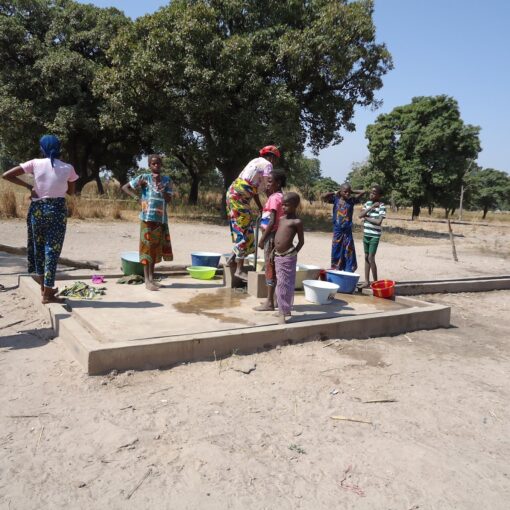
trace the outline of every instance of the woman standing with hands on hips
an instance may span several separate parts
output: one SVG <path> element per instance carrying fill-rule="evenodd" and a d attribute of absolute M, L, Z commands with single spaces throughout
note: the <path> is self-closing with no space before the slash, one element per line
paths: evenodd
<path fill-rule="evenodd" d="M 265 190 L 266 179 L 270 174 L 280 155 L 280 151 L 273 145 L 267 145 L 259 151 L 260 156 L 250 161 L 228 189 L 226 197 L 227 214 L 230 222 L 231 235 L 233 244 L 233 253 L 228 262 L 236 265 L 235 276 L 245 279 L 247 275 L 244 269 L 244 261 L 247 256 L 255 251 L 254 240 L 254 217 L 250 208 L 250 202 L 253 198 L 261 214 L 262 206 L 259 196 L 259 189 Z"/>
<path fill-rule="evenodd" d="M 75 182 L 79 179 L 73 166 L 60 160 L 61 145 L 59 139 L 53 135 L 45 135 L 40 140 L 40 148 L 44 157 L 25 162 L 5 172 L 3 178 L 13 183 L 27 188 L 31 193 L 31 201 L 27 218 L 27 228 L 28 238 L 27 242 L 28 272 L 35 274 L 35 278 L 41 286 L 42 300 L 44 304 L 55 302 L 62 303 L 64 299 L 56 297 L 58 289 L 54 287 L 57 265 L 63 245 L 66 231 L 67 217 L 66 193 L 72 195 L 75 191 Z M 33 186 L 18 177 L 25 173 L 32 174 L 34 178 Z"/>

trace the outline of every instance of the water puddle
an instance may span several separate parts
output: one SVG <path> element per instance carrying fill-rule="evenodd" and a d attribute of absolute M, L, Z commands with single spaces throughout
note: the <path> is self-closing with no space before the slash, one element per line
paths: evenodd
<path fill-rule="evenodd" d="M 176 310 L 182 313 L 201 315 L 218 320 L 222 322 L 235 323 L 247 325 L 255 325 L 255 323 L 249 321 L 239 316 L 235 311 L 241 304 L 243 300 L 247 297 L 246 293 L 237 292 L 232 289 L 221 288 L 214 292 L 197 294 L 187 301 L 173 304 Z M 227 313 L 232 311 L 232 316 Z"/>

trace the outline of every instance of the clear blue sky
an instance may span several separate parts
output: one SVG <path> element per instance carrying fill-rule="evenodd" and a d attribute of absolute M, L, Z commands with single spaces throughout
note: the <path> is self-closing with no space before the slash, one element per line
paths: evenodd
<path fill-rule="evenodd" d="M 374 112 L 360 108 L 355 117 L 356 133 L 347 133 L 342 144 L 323 150 L 319 156 L 324 174 L 342 182 L 354 162 L 364 160 L 368 155 L 364 134 L 366 126 L 374 121 L 379 114 L 389 112 L 396 106 L 409 103 L 413 96 L 446 94 L 454 97 L 459 102 L 462 118 L 467 123 L 481 126 L 482 151 L 478 160 L 480 166 L 510 171 L 509 108 L 510 74 L 509 58 L 510 48 L 510 1 L 506 0 L 380 0 L 375 0 L 375 17 L 378 42 L 385 42 L 394 58 L 394 70 L 386 75 L 383 88 L 376 95 L 383 100 L 383 106 Z M 169 2 L 154 0 L 96 0 L 90 3 L 103 7 L 113 6 L 122 10 L 133 19 L 144 14 L 153 12 Z"/>

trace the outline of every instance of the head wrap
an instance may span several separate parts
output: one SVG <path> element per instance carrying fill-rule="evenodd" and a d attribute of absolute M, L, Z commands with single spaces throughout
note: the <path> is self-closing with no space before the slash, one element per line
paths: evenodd
<path fill-rule="evenodd" d="M 52 166 L 54 166 L 54 159 L 60 157 L 61 148 L 61 144 L 59 139 L 54 135 L 43 135 L 40 140 L 40 147 L 45 157 L 50 158 Z"/>

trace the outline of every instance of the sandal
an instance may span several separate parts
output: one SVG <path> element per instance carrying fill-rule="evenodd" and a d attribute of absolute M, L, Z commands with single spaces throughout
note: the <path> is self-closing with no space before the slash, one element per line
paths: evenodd
<path fill-rule="evenodd" d="M 45 290 L 45 291 L 42 297 L 42 303 L 44 304 L 55 303 L 62 304 L 66 303 L 66 299 L 55 296 L 58 292 L 58 288 L 54 288 L 54 289 Z"/>

